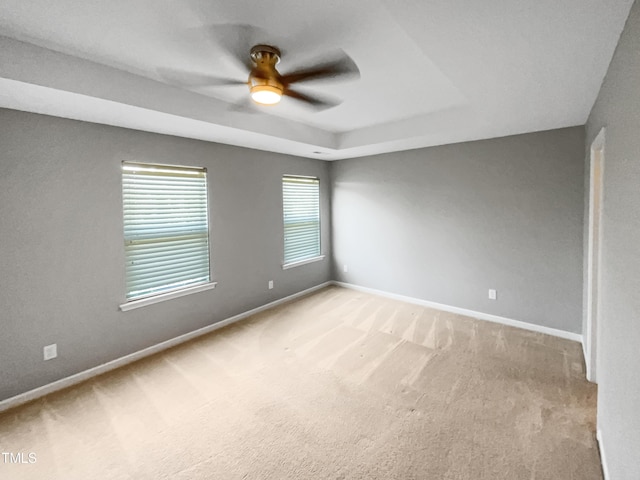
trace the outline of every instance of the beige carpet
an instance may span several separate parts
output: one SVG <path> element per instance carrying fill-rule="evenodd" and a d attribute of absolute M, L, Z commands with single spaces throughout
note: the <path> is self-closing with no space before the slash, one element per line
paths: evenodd
<path fill-rule="evenodd" d="M 594 436 L 595 388 L 584 380 L 581 347 L 576 343 L 330 286 L 310 296 L 259 315 L 130 366 L 0 415 L 0 451 L 36 453 L 36 464 L 9 465 L 0 461 L 0 478 L 49 480 L 136 479 L 368 479 L 579 480 L 602 479 Z"/>

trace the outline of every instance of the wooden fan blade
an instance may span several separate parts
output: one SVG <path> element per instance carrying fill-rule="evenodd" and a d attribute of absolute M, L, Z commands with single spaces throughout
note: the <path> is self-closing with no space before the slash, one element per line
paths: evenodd
<path fill-rule="evenodd" d="M 344 80 L 350 78 L 359 78 L 360 72 L 352 58 L 340 49 L 331 60 L 326 60 L 311 67 L 301 69 L 281 76 L 284 86 L 303 81 L 320 80 Z"/>
<path fill-rule="evenodd" d="M 185 71 L 176 69 L 166 68 L 157 68 L 157 74 L 168 83 L 174 85 L 188 87 L 226 86 L 246 86 L 249 82 L 230 78 L 218 77 L 211 75 Z"/>
<path fill-rule="evenodd" d="M 250 72 L 253 66 L 250 56 L 250 50 L 253 45 L 264 43 L 268 43 L 268 35 L 261 28 L 246 24 L 214 24 L 206 27 L 208 34 L 214 43 L 215 43 L 248 72 Z"/>
<path fill-rule="evenodd" d="M 304 103 L 314 108 L 315 110 L 320 111 L 328 109 L 336 106 L 343 102 L 339 101 L 341 100 L 325 98 L 321 98 L 317 96 L 311 96 L 292 89 L 284 89 L 283 95 L 294 99 Z"/>
<path fill-rule="evenodd" d="M 235 103 L 231 104 L 227 110 L 231 112 L 236 112 L 241 113 L 252 114 L 261 113 L 259 106 L 252 101 L 250 97 L 247 96 Z"/>

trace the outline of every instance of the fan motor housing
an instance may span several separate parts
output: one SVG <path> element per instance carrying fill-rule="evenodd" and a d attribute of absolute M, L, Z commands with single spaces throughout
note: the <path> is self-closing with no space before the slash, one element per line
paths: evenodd
<path fill-rule="evenodd" d="M 251 48 L 250 56 L 255 65 L 249 76 L 249 87 L 252 92 L 257 85 L 262 88 L 267 87 L 275 93 L 282 95 L 284 88 L 280 75 L 275 66 L 279 63 L 281 54 L 279 49 L 275 47 L 267 45 L 257 45 Z"/>

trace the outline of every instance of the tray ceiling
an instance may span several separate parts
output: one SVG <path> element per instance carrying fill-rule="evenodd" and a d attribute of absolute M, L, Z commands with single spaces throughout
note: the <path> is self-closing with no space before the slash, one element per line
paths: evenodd
<path fill-rule="evenodd" d="M 313 2 L 296 0 L 183 1 L 157 0 L 124 1 L 72 0 L 4 0 L 0 16 L 0 106 L 131 128 L 317 158 L 337 159 L 585 124 L 633 1 L 578 0 L 554 1 L 491 0 L 476 3 L 459 0 L 380 0 L 363 3 L 359 0 Z M 279 71 L 293 70 L 340 48 L 355 60 L 362 74 L 358 80 L 341 83 L 308 83 L 303 91 L 342 98 L 342 105 L 316 113 L 285 99 L 275 107 L 263 107 L 258 115 L 230 110 L 231 105 L 248 95 L 246 87 L 183 87 L 167 76 L 166 71 L 244 79 L 246 75 L 220 45 L 220 40 L 234 42 L 233 33 L 221 37 L 233 23 L 260 27 L 260 42 L 276 45 L 283 51 Z"/>

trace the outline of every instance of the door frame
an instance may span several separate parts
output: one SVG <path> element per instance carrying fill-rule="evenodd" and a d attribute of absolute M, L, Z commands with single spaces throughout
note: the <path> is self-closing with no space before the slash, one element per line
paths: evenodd
<path fill-rule="evenodd" d="M 597 383 L 598 373 L 598 341 L 602 328 L 600 310 L 601 242 L 602 234 L 603 179 L 604 169 L 605 147 L 605 128 L 603 127 L 591 144 L 590 153 L 590 169 L 588 215 L 589 222 L 588 227 L 587 280 L 587 288 L 585 346 L 586 377 L 590 382 Z"/>

